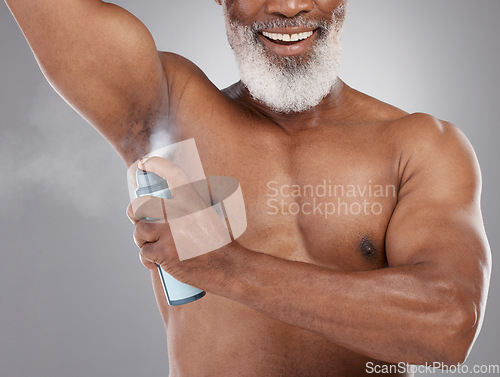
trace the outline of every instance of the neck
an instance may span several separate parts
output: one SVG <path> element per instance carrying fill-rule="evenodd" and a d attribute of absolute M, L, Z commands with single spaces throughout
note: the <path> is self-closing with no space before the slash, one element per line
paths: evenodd
<path fill-rule="evenodd" d="M 300 131 L 316 127 L 320 125 L 336 123 L 347 119 L 350 106 L 346 106 L 349 97 L 350 89 L 343 81 L 337 79 L 336 83 L 328 95 L 317 105 L 311 109 L 303 112 L 286 114 L 275 112 L 263 103 L 253 98 L 246 87 L 240 82 L 236 83 L 230 88 L 228 88 L 228 94 L 234 99 L 240 102 L 249 108 L 275 123 L 285 131 L 290 134 Z"/>

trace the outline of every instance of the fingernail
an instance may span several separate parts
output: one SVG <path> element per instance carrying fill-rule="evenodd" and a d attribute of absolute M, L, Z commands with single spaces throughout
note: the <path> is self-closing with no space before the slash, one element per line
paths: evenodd
<path fill-rule="evenodd" d="M 138 163 L 138 166 L 142 168 L 145 168 L 145 165 L 148 159 L 148 157 L 144 157 L 140 159 Z"/>

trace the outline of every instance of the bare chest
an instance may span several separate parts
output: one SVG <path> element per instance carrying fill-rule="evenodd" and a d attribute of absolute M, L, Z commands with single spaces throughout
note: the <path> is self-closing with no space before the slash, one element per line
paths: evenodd
<path fill-rule="evenodd" d="M 228 175 L 239 179 L 245 200 L 248 228 L 239 241 L 247 248 L 287 259 L 313 263 L 334 269 L 351 270 L 379 268 L 385 265 L 385 233 L 397 199 L 397 159 L 392 150 L 371 132 L 346 128 L 322 127 L 289 135 L 277 130 L 251 125 L 243 125 L 215 132 L 194 132 L 190 136 L 195 138 L 207 175 Z"/>

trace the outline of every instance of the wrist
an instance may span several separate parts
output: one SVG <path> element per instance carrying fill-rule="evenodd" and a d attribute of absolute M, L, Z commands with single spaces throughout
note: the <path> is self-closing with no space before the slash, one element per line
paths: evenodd
<path fill-rule="evenodd" d="M 244 247 L 235 240 L 229 244 L 211 253 L 207 254 L 205 269 L 206 273 L 200 285 L 203 289 L 210 293 L 230 298 L 235 297 L 240 289 L 241 283 L 239 278 L 242 276 L 242 268 L 245 264 L 245 261 L 252 252 Z"/>

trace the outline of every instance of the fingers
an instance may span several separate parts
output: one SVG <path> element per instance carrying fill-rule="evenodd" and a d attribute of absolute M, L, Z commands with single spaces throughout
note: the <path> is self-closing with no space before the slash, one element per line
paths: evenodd
<path fill-rule="evenodd" d="M 165 218 L 165 211 L 163 203 L 163 199 L 152 196 L 143 196 L 133 200 L 127 208 L 127 215 L 132 222 L 136 224 L 140 221 L 149 221 L 162 222 Z"/>
<path fill-rule="evenodd" d="M 141 248 L 147 243 L 153 243 L 159 240 L 162 232 L 167 230 L 160 226 L 166 224 L 160 224 L 143 222 L 139 222 L 136 226 L 133 234 L 134 240 L 137 246 Z"/>
<path fill-rule="evenodd" d="M 168 264 L 175 260 L 179 261 L 176 250 L 172 242 L 169 242 L 171 235 L 168 223 L 158 224 L 160 223 L 150 223 L 141 221 L 136 225 L 133 236 L 136 244 L 141 250 L 140 255 L 141 262 L 149 269 L 153 269 L 157 265 Z"/>
<path fill-rule="evenodd" d="M 143 253 L 139 253 L 139 256 L 142 264 L 147 268 L 151 270 L 153 270 L 157 269 L 157 265 L 156 263 L 145 258 L 142 254 Z"/>
<path fill-rule="evenodd" d="M 162 257 L 160 261 L 160 257 L 158 251 L 159 247 L 158 243 L 146 243 L 141 249 L 140 254 L 140 258 L 144 265 L 149 268 L 150 264 L 159 265 L 163 262 L 164 257 L 163 259 Z"/>
<path fill-rule="evenodd" d="M 132 203 L 131 203 L 127 206 L 126 213 L 126 214 L 129 219 L 134 225 L 138 223 L 139 221 L 139 220 L 135 218 L 134 209 L 133 211 Z"/>
<path fill-rule="evenodd" d="M 148 242 L 143 244 L 141 248 L 140 254 L 140 258 L 143 263 L 147 268 L 151 268 L 155 265 L 166 266 L 170 266 L 175 263 L 179 261 L 175 247 L 171 243 L 165 242 L 165 238 L 157 240 L 156 242 Z"/>
<path fill-rule="evenodd" d="M 131 221 L 136 226 L 134 232 L 134 241 L 141 250 L 140 257 L 142 262 L 147 268 L 152 269 L 159 265 L 168 265 L 172 262 L 179 261 L 176 248 L 167 219 L 167 213 L 169 221 L 196 213 L 207 208 L 210 204 L 198 192 L 188 175 L 178 166 L 169 160 L 158 157 L 151 157 L 138 163 L 139 168 L 157 175 L 167 180 L 168 185 L 172 193 L 172 199 L 165 200 L 151 196 L 142 196 L 133 200 L 127 208 L 127 215 Z M 150 222 L 151 218 L 161 220 L 154 223 Z"/>
<path fill-rule="evenodd" d="M 158 157 L 152 157 L 145 160 L 139 160 L 138 167 L 146 171 L 151 172 L 161 177 L 166 180 L 171 191 L 173 196 L 174 195 L 173 191 L 176 187 L 180 187 L 189 184 L 191 181 L 187 174 L 178 166 L 172 162 L 166 159 Z"/>

